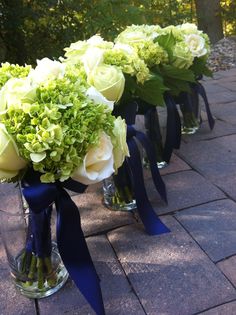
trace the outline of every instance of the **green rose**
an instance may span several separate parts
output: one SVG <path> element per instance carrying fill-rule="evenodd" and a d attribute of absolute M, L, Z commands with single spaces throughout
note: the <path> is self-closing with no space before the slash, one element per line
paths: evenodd
<path fill-rule="evenodd" d="M 180 69 L 187 69 L 192 65 L 194 58 L 186 43 L 182 42 L 180 42 L 176 44 L 173 50 L 173 59 L 174 57 L 172 64 L 176 67 Z"/>
<path fill-rule="evenodd" d="M 18 174 L 19 170 L 23 169 L 26 165 L 27 164 L 25 160 L 20 157 L 19 154 L 18 149 L 14 141 L 8 133 L 6 129 L 4 124 L 0 124 L 0 180 L 4 180 L 13 178 L 14 177 Z"/>
<path fill-rule="evenodd" d="M 105 65 L 98 65 L 88 76 L 88 83 L 93 86 L 100 92 L 110 101 L 118 102 L 122 95 L 124 90 L 125 83 L 125 79 L 123 73 L 119 68 L 115 66 Z"/>

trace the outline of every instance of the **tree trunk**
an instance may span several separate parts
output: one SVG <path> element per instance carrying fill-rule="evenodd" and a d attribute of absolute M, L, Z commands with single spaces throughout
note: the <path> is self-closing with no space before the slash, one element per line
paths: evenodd
<path fill-rule="evenodd" d="M 198 25 L 199 29 L 207 33 L 213 45 L 215 43 L 224 37 L 223 30 L 221 15 L 221 13 L 220 0 L 195 0 L 195 1 L 197 16 Z"/>

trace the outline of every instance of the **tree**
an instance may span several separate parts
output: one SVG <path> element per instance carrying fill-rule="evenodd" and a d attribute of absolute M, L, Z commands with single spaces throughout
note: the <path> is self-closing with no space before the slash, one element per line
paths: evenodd
<path fill-rule="evenodd" d="M 3 0 L 0 4 L 2 18 L 1 19 L 1 40 L 2 42 L 1 47 L 5 46 L 6 51 L 4 55 L 0 57 L 6 58 L 10 62 L 16 62 L 19 64 L 23 65 L 25 61 L 26 57 L 25 44 L 25 40 L 22 27 L 22 23 L 23 19 L 22 12 L 23 3 L 22 0 L 10 0 L 12 1 Z"/>
<path fill-rule="evenodd" d="M 221 11 L 220 0 L 212 0 L 208 1 L 204 0 L 195 0 L 196 9 L 197 15 L 198 27 L 203 31 L 208 34 L 208 35 L 210 39 L 213 44 L 215 43 L 224 37 L 223 30 L 221 14 Z"/>

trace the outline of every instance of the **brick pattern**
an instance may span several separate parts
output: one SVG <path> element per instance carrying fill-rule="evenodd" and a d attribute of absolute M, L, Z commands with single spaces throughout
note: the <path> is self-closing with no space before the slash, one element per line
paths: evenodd
<path fill-rule="evenodd" d="M 168 167 L 161 171 L 168 193 L 168 205 L 163 203 L 151 182 L 149 170 L 145 170 L 147 191 L 157 213 L 171 230 L 171 233 L 155 236 L 147 235 L 136 213 L 110 211 L 103 206 L 102 201 L 101 184 L 89 187 L 86 193 L 79 195 L 71 193 L 73 199 L 80 209 L 82 225 L 93 260 L 99 276 L 107 315 L 197 315 L 236 315 L 236 203 L 236 187 L 235 183 L 236 173 L 236 68 L 226 71 L 218 71 L 212 79 L 204 78 L 202 82 L 206 89 L 213 114 L 216 119 L 215 129 L 210 132 L 204 107 L 202 109 L 203 123 L 200 129 L 195 135 L 182 137 L 181 149 L 175 151 Z M 64 315 L 89 315 L 94 313 L 71 280 L 55 295 L 38 301 L 37 309 L 35 302 L 20 295 L 12 285 L 2 242 L 0 237 L 0 315 Z M 12 212 L 22 212 L 22 198 L 13 185 L 0 185 L 0 209 Z M 142 124 L 140 117 L 137 122 L 139 128 Z"/>

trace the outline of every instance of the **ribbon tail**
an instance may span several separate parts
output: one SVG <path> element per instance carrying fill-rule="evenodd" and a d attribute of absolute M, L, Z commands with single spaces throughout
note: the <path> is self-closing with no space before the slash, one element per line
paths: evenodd
<path fill-rule="evenodd" d="M 69 274 L 97 315 L 105 315 L 105 313 L 99 279 L 92 261 L 81 226 L 80 214 L 77 207 L 68 194 L 64 189 L 60 189 L 56 201 L 56 206 L 58 214 L 57 217 L 57 242 L 60 255 Z"/>
<path fill-rule="evenodd" d="M 137 139 L 141 142 L 142 146 L 144 147 L 150 164 L 150 168 L 154 184 L 162 199 L 167 203 L 167 197 L 166 188 L 164 183 L 159 172 L 155 158 L 155 155 L 153 151 L 151 142 L 150 141 L 145 135 L 145 134 L 139 131 L 136 131 L 136 135 Z"/>
<path fill-rule="evenodd" d="M 180 148 L 181 138 L 181 122 L 177 108 L 175 103 L 172 97 L 166 94 L 165 99 L 165 100 L 167 108 L 167 128 L 166 139 L 165 143 L 163 156 L 165 161 L 169 162 L 173 151 L 173 149 L 178 149 Z"/>
<path fill-rule="evenodd" d="M 154 211 L 148 199 L 144 183 L 144 180 L 142 171 L 142 165 L 138 148 L 136 143 L 134 139 L 130 138 L 128 140 L 128 144 L 130 152 L 130 157 L 128 158 L 128 162 L 133 175 L 134 183 L 134 189 L 137 207 L 140 217 L 143 223 L 148 234 L 153 235 L 157 235 L 165 233 L 170 232 L 170 231 L 162 222 L 158 217 Z"/>
<path fill-rule="evenodd" d="M 159 122 L 159 118 L 158 116 L 156 107 L 153 106 L 149 109 L 148 109 L 144 116 L 146 133 L 147 137 L 151 143 L 155 155 L 156 161 L 157 162 L 162 162 L 164 161 L 163 156 L 163 144 L 161 130 Z"/>
<path fill-rule="evenodd" d="M 210 106 L 208 100 L 205 89 L 201 83 L 199 82 L 197 82 L 197 83 L 193 85 L 193 89 L 194 88 L 196 92 L 200 94 L 204 101 L 207 115 L 209 126 L 212 131 L 213 127 L 214 129 L 215 121 L 212 115 L 210 110 Z"/>

